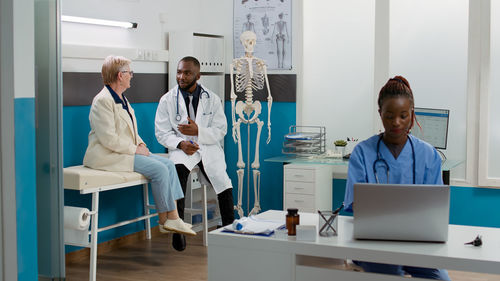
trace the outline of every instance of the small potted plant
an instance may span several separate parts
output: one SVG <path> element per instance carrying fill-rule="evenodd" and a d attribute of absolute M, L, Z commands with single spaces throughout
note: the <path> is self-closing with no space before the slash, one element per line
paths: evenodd
<path fill-rule="evenodd" d="M 339 140 L 334 141 L 335 149 L 336 154 L 340 154 L 342 158 L 345 154 L 345 149 L 348 143 L 346 140 L 339 139 Z"/>

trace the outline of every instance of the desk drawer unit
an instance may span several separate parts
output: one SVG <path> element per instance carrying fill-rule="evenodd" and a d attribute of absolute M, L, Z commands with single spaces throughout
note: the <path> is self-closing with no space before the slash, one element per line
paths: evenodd
<path fill-rule="evenodd" d="M 314 195 L 315 191 L 315 187 L 314 182 L 305 182 L 291 181 L 287 180 L 285 183 L 285 193 L 288 194 L 292 193 L 297 194 L 307 194 Z"/>
<path fill-rule="evenodd" d="M 288 168 L 291 164 L 287 165 L 286 165 L 284 170 L 285 172 L 284 178 L 289 181 L 308 182 L 314 183 L 315 181 L 315 170 L 310 167 L 301 169 L 300 168 L 296 168 L 294 167 Z"/>
<path fill-rule="evenodd" d="M 289 164 L 284 166 L 284 209 L 291 208 L 297 208 L 302 212 L 315 212 L 318 210 L 332 210 L 332 167 L 328 165 L 313 165 Z"/>
<path fill-rule="evenodd" d="M 302 212 L 307 212 L 312 213 L 316 212 L 315 198 L 314 195 L 295 194 L 291 193 L 287 193 L 285 196 L 285 203 L 286 201 L 285 209 L 290 208 L 297 208 Z"/>

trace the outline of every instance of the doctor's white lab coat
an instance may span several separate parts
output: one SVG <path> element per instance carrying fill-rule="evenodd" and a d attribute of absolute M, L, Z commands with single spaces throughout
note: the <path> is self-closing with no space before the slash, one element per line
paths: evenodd
<path fill-rule="evenodd" d="M 198 137 L 182 135 L 177 128 L 178 124 L 187 124 L 188 113 L 184 99 L 180 90 L 178 92 L 178 85 L 161 97 L 157 110 L 155 120 L 155 134 L 159 143 L 168 148 L 169 152 L 169 158 L 176 164 L 183 164 L 191 171 L 202 159 L 205 171 L 216 193 L 218 194 L 229 188 L 232 188 L 232 184 L 227 174 L 224 151 L 221 146 L 221 142 L 227 132 L 227 121 L 225 116 L 220 98 L 215 94 L 200 84 L 200 85 L 208 94 L 202 91 L 198 105 L 195 121 L 198 127 Z M 200 149 L 192 155 L 188 155 L 176 147 L 183 140 L 192 140 L 199 144 Z M 175 120 L 178 115 L 180 116 L 180 121 Z"/>

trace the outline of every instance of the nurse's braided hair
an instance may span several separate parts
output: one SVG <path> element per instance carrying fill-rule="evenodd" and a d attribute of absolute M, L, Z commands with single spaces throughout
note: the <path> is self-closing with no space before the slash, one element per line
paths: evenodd
<path fill-rule="evenodd" d="M 378 106 L 381 111 L 383 103 L 387 99 L 401 97 L 405 97 L 409 99 L 412 112 L 414 109 L 414 98 L 409 82 L 402 76 L 398 75 L 388 80 L 386 84 L 382 88 L 379 93 L 378 100 Z M 416 120 L 415 114 L 413 114 L 413 119 L 410 128 L 413 127 L 415 121 L 420 128 L 420 125 Z"/>

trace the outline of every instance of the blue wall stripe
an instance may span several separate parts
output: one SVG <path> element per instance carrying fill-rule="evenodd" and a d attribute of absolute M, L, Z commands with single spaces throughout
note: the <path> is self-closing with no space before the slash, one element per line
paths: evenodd
<path fill-rule="evenodd" d="M 15 147 L 15 166 L 17 218 L 18 276 L 18 281 L 29 281 L 38 279 L 37 250 L 37 236 L 36 231 L 37 227 L 36 210 L 36 184 L 35 151 L 35 102 L 34 98 L 15 98 L 14 103 Z"/>
<path fill-rule="evenodd" d="M 498 214 L 498 206 L 500 202 L 500 189 L 467 187 L 459 187 L 451 186 L 450 203 L 450 223 L 454 224 L 489 227 L 500 227 L 500 217 Z"/>

